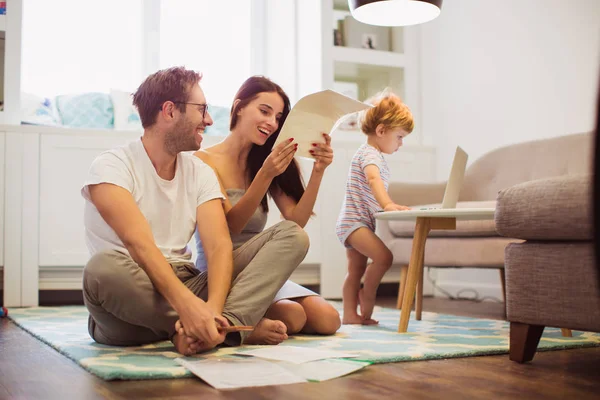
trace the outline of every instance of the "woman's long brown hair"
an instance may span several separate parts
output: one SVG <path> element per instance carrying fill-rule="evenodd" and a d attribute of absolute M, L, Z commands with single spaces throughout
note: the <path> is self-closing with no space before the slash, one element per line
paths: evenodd
<path fill-rule="evenodd" d="M 261 76 L 252 76 L 244 82 L 236 94 L 234 99 L 239 101 L 232 106 L 230 116 L 230 130 L 234 129 L 238 120 L 238 112 L 246 106 L 261 93 L 277 93 L 282 99 L 284 103 L 284 108 L 278 125 L 278 129 L 268 138 L 265 144 L 261 146 L 254 144 L 249 152 L 247 160 L 246 173 L 251 183 L 252 182 L 266 159 L 272 151 L 273 146 L 290 111 L 290 102 L 288 97 L 281 87 L 265 77 Z M 298 202 L 304 193 L 304 185 L 297 161 L 294 159 L 283 173 L 274 178 L 269 188 L 269 194 L 272 194 L 273 190 L 278 189 Z M 261 201 L 261 205 L 264 211 L 268 212 L 267 194 Z"/>

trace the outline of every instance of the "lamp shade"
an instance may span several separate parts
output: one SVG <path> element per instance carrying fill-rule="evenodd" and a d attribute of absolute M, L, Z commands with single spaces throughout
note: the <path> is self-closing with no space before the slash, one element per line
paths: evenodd
<path fill-rule="evenodd" d="M 441 12 L 442 0 L 348 0 L 349 7 L 352 15 L 356 20 L 366 24 L 380 26 L 406 26 L 424 23 L 435 19 Z"/>

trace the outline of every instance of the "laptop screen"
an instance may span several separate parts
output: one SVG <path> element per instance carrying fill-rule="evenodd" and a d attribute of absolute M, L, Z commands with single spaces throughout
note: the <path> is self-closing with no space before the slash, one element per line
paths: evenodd
<path fill-rule="evenodd" d="M 457 146 L 449 177 L 442 202 L 442 209 L 452 208 L 456 208 L 466 169 L 468 157 L 467 153 L 459 146 Z"/>

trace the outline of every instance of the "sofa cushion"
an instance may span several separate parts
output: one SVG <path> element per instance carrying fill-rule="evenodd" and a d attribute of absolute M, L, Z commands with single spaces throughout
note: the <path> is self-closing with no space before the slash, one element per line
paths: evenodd
<path fill-rule="evenodd" d="M 502 268 L 504 264 L 504 249 L 508 244 L 523 241 L 516 239 L 498 237 L 434 238 L 428 238 L 425 245 L 424 264 L 429 267 L 454 267 L 477 268 Z M 393 254 L 394 264 L 408 264 L 410 259 L 413 240 L 409 238 L 394 238 L 385 243 Z"/>
<path fill-rule="evenodd" d="M 593 233 L 591 205 L 591 175 L 578 175 L 557 177 L 526 182 L 503 190 L 498 194 L 495 220 L 498 233 L 503 236 L 531 240 L 591 240 Z"/>
<path fill-rule="evenodd" d="M 432 230 L 428 237 L 491 237 L 498 236 L 495 227 L 494 220 L 481 220 L 465 221 L 457 220 L 456 225 L 456 230 Z M 404 237 L 413 238 L 415 226 L 416 221 L 389 221 L 389 228 L 392 234 L 397 237 Z M 496 201 L 481 201 L 457 202 L 457 208 L 496 208 Z M 441 204 L 424 205 L 412 206 L 413 209 L 426 208 L 441 208 Z"/>

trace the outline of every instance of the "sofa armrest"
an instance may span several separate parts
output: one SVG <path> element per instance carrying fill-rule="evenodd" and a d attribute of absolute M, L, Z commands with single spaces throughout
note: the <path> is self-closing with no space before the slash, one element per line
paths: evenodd
<path fill-rule="evenodd" d="M 592 236 L 591 175 L 572 175 L 541 179 L 525 182 L 500 191 L 497 198 L 497 206 L 495 216 L 496 231 L 502 236 L 529 240 L 591 240 Z"/>
<path fill-rule="evenodd" d="M 441 203 L 442 202 L 446 185 L 446 182 L 432 183 L 406 183 L 394 182 L 389 184 L 388 192 L 392 200 L 397 204 L 409 206 Z"/>

